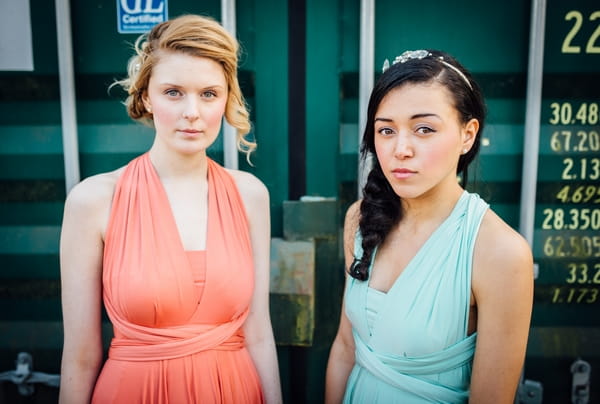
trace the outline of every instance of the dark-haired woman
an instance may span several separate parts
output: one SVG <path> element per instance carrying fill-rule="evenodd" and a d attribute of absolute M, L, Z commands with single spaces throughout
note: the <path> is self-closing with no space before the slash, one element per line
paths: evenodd
<path fill-rule="evenodd" d="M 533 268 L 531 251 L 525 240 L 492 211 L 480 197 L 463 189 L 467 179 L 467 168 L 478 152 L 485 115 L 485 106 L 480 89 L 469 73 L 451 56 L 438 50 L 407 51 L 388 64 L 372 91 L 361 149 L 363 159 L 371 155 L 373 163 L 361 200 L 352 205 L 346 214 L 344 237 L 347 278 L 339 330 L 331 349 L 327 372 L 326 403 L 459 403 L 466 402 L 513 403 L 524 358 L 532 308 Z"/>

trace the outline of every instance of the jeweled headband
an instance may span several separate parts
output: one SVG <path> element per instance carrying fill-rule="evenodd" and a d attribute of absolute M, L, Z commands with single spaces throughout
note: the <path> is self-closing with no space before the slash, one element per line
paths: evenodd
<path fill-rule="evenodd" d="M 396 57 L 392 63 L 392 65 L 399 63 L 404 63 L 407 61 L 415 59 L 423 59 L 427 57 L 433 57 L 432 53 L 426 50 L 415 50 L 413 51 L 405 51 L 400 55 Z M 463 72 L 461 71 L 455 66 L 445 61 L 442 56 L 433 58 L 438 60 L 447 67 L 451 69 L 459 75 L 465 82 L 472 91 L 472 86 L 470 82 Z M 382 72 L 384 72 L 390 67 L 390 63 L 387 58 L 384 62 L 382 69 Z"/>

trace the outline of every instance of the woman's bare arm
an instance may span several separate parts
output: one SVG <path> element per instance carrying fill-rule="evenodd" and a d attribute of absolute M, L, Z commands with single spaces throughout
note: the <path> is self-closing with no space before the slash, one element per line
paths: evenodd
<path fill-rule="evenodd" d="M 488 211 L 482 224 L 476 244 L 472 284 L 477 310 L 477 341 L 472 373 L 470 403 L 513 403 L 524 360 L 531 317 L 533 296 L 533 264 L 531 251 L 525 240 L 492 212 Z"/>
<path fill-rule="evenodd" d="M 331 348 L 327 367 L 326 380 L 325 403 L 330 404 L 341 403 L 344 395 L 348 378 L 355 363 L 355 347 L 352 332 L 352 327 L 350 322 L 345 313 L 345 302 L 342 305 L 339 328 Z M 346 214 L 344 226 L 344 245 L 345 269 L 349 268 L 353 260 L 354 240 L 358 226 L 359 210 L 359 202 L 355 202 L 348 210 Z"/>
<path fill-rule="evenodd" d="M 269 310 L 270 254 L 270 226 L 269 197 L 267 188 L 255 177 L 247 173 L 233 172 L 245 205 L 249 222 L 255 272 L 255 285 L 249 315 L 244 325 L 244 332 L 248 350 L 253 360 L 260 378 L 266 402 L 270 404 L 278 404 L 282 402 L 282 398 L 277 357 Z"/>
<path fill-rule="evenodd" d="M 102 231 L 107 214 L 114 183 L 105 176 L 97 176 L 88 179 L 78 185 L 71 191 L 66 200 L 61 235 L 60 248 L 61 285 L 64 340 L 61 368 L 61 383 L 59 400 L 61 404 L 89 402 L 102 361 L 101 313 L 103 240 Z"/>

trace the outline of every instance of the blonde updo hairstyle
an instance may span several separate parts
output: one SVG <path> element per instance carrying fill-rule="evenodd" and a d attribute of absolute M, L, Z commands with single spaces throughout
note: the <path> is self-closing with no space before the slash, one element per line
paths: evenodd
<path fill-rule="evenodd" d="M 152 114 L 147 111 L 143 101 L 154 66 L 160 61 L 161 52 L 180 52 L 192 56 L 209 58 L 221 64 L 228 86 L 228 97 L 225 110 L 225 118 L 231 125 L 237 129 L 237 145 L 239 150 L 249 154 L 256 148 L 256 144 L 243 138 L 251 129 L 248 110 L 245 105 L 237 77 L 237 71 L 239 44 L 219 23 L 209 17 L 193 15 L 184 15 L 154 26 L 149 33 L 141 35 L 136 41 L 134 47 L 136 54 L 128 61 L 128 78 L 114 83 L 123 87 L 128 94 L 125 104 L 129 115 L 132 119 L 152 125 Z"/>

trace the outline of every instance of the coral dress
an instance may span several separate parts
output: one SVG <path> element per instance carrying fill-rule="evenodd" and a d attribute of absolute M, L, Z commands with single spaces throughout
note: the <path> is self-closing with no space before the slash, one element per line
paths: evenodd
<path fill-rule="evenodd" d="M 356 352 L 356 361 L 347 383 L 344 403 L 420 404 L 425 403 L 466 403 L 468 399 L 472 365 L 477 334 L 468 335 L 468 321 L 470 306 L 472 261 L 475 242 L 483 216 L 489 207 L 478 195 L 464 191 L 450 215 L 433 233 L 405 268 L 387 293 L 371 288 L 369 282 L 349 278 L 345 294 L 346 313 L 352 325 Z M 360 233 L 357 233 L 354 255 L 360 257 L 362 253 Z M 370 272 L 378 269 L 371 264 Z"/>
<path fill-rule="evenodd" d="M 106 234 L 103 264 L 103 297 L 106 310 L 114 328 L 114 334 L 106 362 L 97 381 L 92 403 L 260 403 L 264 401 L 260 383 L 253 361 L 245 347 L 242 326 L 247 316 L 254 286 L 254 274 L 251 246 L 244 206 L 232 177 L 214 161 L 208 159 L 208 218 L 206 251 L 184 251 L 166 193 L 147 153 L 130 162 L 117 183 Z"/>

